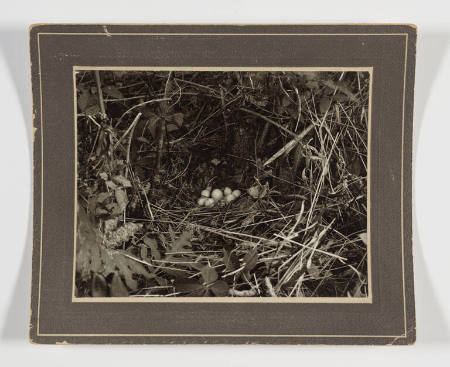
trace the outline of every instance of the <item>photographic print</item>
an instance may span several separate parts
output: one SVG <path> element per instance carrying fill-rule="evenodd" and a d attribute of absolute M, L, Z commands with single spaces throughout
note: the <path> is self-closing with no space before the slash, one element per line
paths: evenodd
<path fill-rule="evenodd" d="M 213 25 L 39 24 L 30 28 L 34 147 L 33 240 L 30 340 L 35 343 L 166 344 L 413 344 L 415 339 L 415 323 L 412 242 L 412 134 L 416 28 L 409 25 Z"/>
<path fill-rule="evenodd" d="M 173 298 L 180 297 L 279 298 L 326 298 L 366 300 L 370 297 L 367 205 L 368 201 L 368 143 L 371 79 L 370 70 L 213 70 L 111 70 L 76 68 L 74 74 L 76 101 L 77 161 L 77 225 L 74 297 L 108 297 Z"/>

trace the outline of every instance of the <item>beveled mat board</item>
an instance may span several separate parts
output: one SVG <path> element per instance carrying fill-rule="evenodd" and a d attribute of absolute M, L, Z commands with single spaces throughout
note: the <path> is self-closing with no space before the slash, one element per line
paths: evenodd
<path fill-rule="evenodd" d="M 34 152 L 34 228 L 30 340 L 37 343 L 219 343 L 310 344 L 412 344 L 415 339 L 415 324 L 412 257 L 411 208 L 412 119 L 416 37 L 416 27 L 408 25 L 105 25 L 53 25 L 31 26 L 30 36 L 33 100 Z M 370 267 L 372 298 L 370 303 L 330 303 L 242 302 L 72 302 L 73 279 L 75 191 L 75 141 L 73 79 L 73 71 L 75 67 L 126 68 L 146 67 L 185 68 L 363 68 L 372 70 L 370 174 Z"/>

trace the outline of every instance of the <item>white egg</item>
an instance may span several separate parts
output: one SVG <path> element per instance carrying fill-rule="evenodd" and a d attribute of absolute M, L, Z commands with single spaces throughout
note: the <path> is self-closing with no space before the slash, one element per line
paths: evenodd
<path fill-rule="evenodd" d="M 231 201 L 235 200 L 235 196 L 233 194 L 229 194 L 225 196 L 225 201 L 228 203 L 233 202 Z"/>
<path fill-rule="evenodd" d="M 224 195 L 226 196 L 232 194 L 232 192 L 231 188 L 227 187 L 225 187 L 224 191 Z"/>
<path fill-rule="evenodd" d="M 210 196 L 210 190 L 205 189 L 205 190 L 202 191 L 201 194 L 202 197 L 209 198 Z"/>
<path fill-rule="evenodd" d="M 201 206 L 205 205 L 205 203 L 207 199 L 206 197 L 202 197 L 198 199 L 198 205 Z"/>
<path fill-rule="evenodd" d="M 213 207 L 215 202 L 214 199 L 210 198 L 207 198 L 205 202 L 205 206 L 208 207 Z"/>
<path fill-rule="evenodd" d="M 232 193 L 232 195 L 236 198 L 237 198 L 241 195 L 241 191 L 239 190 L 234 190 Z"/>
<path fill-rule="evenodd" d="M 218 189 L 214 189 L 211 194 L 211 196 L 216 202 L 222 199 L 223 198 L 223 194 L 222 190 Z"/>

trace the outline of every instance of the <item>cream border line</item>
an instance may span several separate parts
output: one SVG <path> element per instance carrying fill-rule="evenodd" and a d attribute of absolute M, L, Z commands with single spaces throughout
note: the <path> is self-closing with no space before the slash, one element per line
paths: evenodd
<path fill-rule="evenodd" d="M 105 33 L 63 33 L 37 32 L 37 34 L 40 92 L 40 103 L 41 109 L 40 113 L 41 125 L 41 218 L 40 245 L 38 301 L 37 330 L 37 336 L 173 336 L 200 337 L 204 336 L 215 337 L 314 337 L 336 337 L 351 338 L 353 337 L 406 338 L 406 297 L 405 292 L 404 259 L 403 196 L 403 161 L 404 135 L 402 136 L 401 187 L 401 212 L 402 256 L 402 269 L 404 313 L 405 331 L 403 335 L 396 336 L 390 335 L 283 335 L 263 335 L 241 334 L 209 334 L 205 335 L 195 334 L 45 334 L 39 332 L 40 295 L 41 289 L 42 257 L 42 236 L 43 214 L 43 134 L 42 87 L 40 49 L 40 35 L 101 35 L 105 36 L 120 35 L 148 35 L 159 36 L 184 35 L 215 36 L 299 36 L 366 36 L 381 35 L 385 36 L 394 35 L 401 35 L 406 36 L 406 42 L 405 47 L 407 51 L 408 43 L 408 33 L 357 33 L 353 34 L 345 33 L 323 33 L 319 34 L 309 33 L 300 33 L 296 34 L 290 33 L 223 33 L 225 34 L 217 33 L 108 33 L 105 28 Z M 402 134 L 404 134 L 404 118 L 406 79 L 407 57 L 407 53 L 405 53 L 404 74 L 403 102 L 402 111 Z M 369 125 L 371 118 L 371 99 L 369 105 Z M 368 210 L 368 230 L 370 225 L 369 216 L 370 210 Z M 370 124 L 369 126 L 369 153 L 370 151 Z M 369 277 L 371 273 L 371 269 L 369 267 Z M 178 69 L 176 68 L 169 68 L 172 70 Z M 310 68 L 317 70 L 321 68 Z M 370 154 L 368 154 L 368 161 L 370 158 Z M 373 77 L 371 72 L 371 82 Z M 135 71 L 139 68 L 133 68 Z M 224 67 L 219 70 L 225 70 Z M 248 68 L 254 70 L 257 68 Z M 356 70 L 359 68 L 350 68 Z M 367 255 L 370 256 L 370 250 Z"/>
<path fill-rule="evenodd" d="M 78 298 L 74 296 L 76 257 L 76 234 L 74 231 L 74 254 L 72 292 L 72 302 L 77 303 L 181 303 L 258 303 L 262 304 L 267 303 L 322 303 L 355 304 L 372 304 L 371 261 L 370 220 L 370 155 L 371 141 L 370 137 L 371 125 L 371 105 L 372 81 L 373 67 L 266 67 L 141 67 L 73 66 L 73 80 L 75 84 L 75 72 L 82 70 L 88 71 L 95 70 L 125 70 L 140 71 L 157 70 L 178 71 L 187 70 L 191 71 L 195 70 L 200 71 L 335 71 L 339 72 L 348 71 L 356 72 L 354 71 L 368 72 L 370 77 L 368 125 L 367 198 L 366 203 L 367 209 L 367 225 L 368 239 L 367 252 L 368 284 L 368 296 L 363 298 L 333 297 L 264 297 L 260 298 L 250 297 L 207 297 L 203 298 L 199 297 L 180 297 L 176 298 L 160 297 L 116 297 Z M 74 83 L 74 121 L 75 139 L 77 136 L 77 108 L 76 87 Z M 77 201 L 77 149 L 75 149 L 75 204 Z M 77 223 L 76 204 L 74 210 L 74 228 L 77 228 L 76 223 Z M 77 141 L 75 140 L 75 147 L 77 147 Z"/>

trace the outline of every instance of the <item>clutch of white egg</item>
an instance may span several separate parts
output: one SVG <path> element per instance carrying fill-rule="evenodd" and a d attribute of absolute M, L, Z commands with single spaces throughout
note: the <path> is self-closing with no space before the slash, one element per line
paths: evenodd
<path fill-rule="evenodd" d="M 211 186 L 201 192 L 201 196 L 197 202 L 199 206 L 212 207 L 217 204 L 222 205 L 231 203 L 233 201 L 241 195 L 241 190 L 232 190 L 228 187 L 225 187 L 223 191 L 217 188 L 211 191 Z"/>

